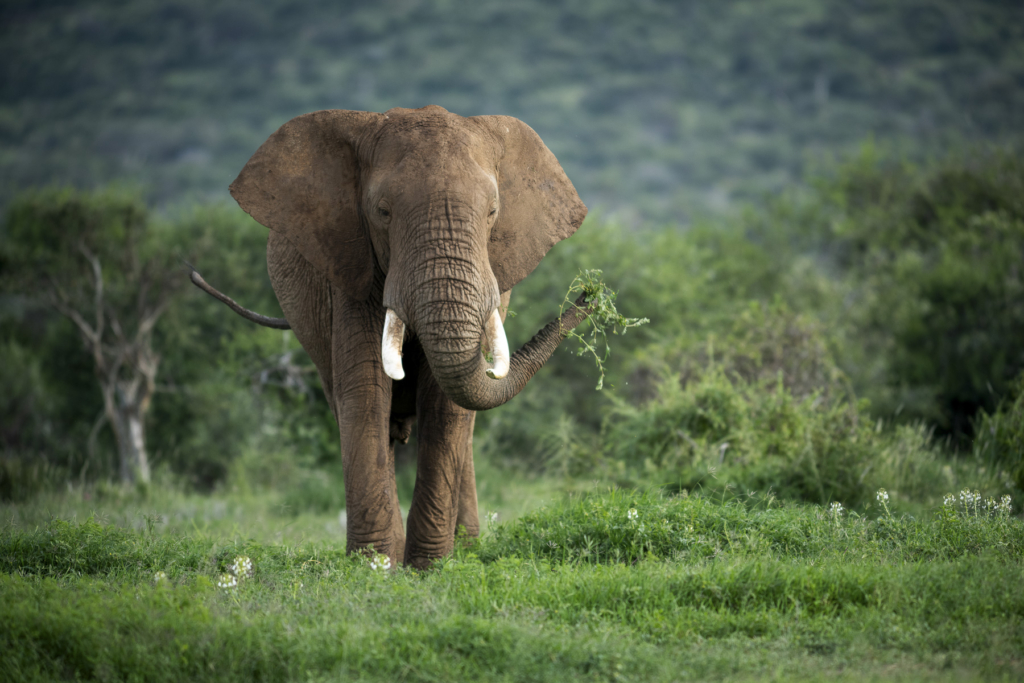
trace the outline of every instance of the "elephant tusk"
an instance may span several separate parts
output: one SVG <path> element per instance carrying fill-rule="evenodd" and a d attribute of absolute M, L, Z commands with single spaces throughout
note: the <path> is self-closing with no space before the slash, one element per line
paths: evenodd
<path fill-rule="evenodd" d="M 485 327 L 485 331 L 488 345 L 493 357 L 493 367 L 486 370 L 486 374 L 493 379 L 502 379 L 509 373 L 510 355 L 508 342 L 503 327 L 499 312 L 496 308 L 487 321 Z"/>
<path fill-rule="evenodd" d="M 387 309 L 382 340 L 382 358 L 385 373 L 394 380 L 402 380 L 405 376 L 402 364 L 402 347 L 404 338 L 405 326 L 401 319 L 390 308 Z"/>

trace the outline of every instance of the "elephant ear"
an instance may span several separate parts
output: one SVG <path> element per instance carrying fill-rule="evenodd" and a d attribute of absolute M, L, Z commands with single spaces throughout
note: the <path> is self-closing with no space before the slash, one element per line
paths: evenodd
<path fill-rule="evenodd" d="M 492 229 L 489 245 L 489 260 L 501 292 L 506 292 L 531 273 L 554 244 L 572 235 L 582 223 L 587 213 L 587 209 L 554 155 L 546 146 L 534 130 L 520 120 L 506 116 L 478 116 L 472 118 L 497 138 L 503 151 L 497 165 L 500 208 L 498 218 Z"/>
<path fill-rule="evenodd" d="M 230 192 L 242 208 L 261 224 L 283 235 L 317 270 L 354 299 L 361 300 L 369 296 L 372 279 L 372 260 L 369 238 L 361 223 L 359 208 L 359 166 L 354 144 L 362 132 L 378 123 L 381 114 L 339 110 L 324 110 L 296 117 L 283 125 L 255 152 L 230 187 Z"/>

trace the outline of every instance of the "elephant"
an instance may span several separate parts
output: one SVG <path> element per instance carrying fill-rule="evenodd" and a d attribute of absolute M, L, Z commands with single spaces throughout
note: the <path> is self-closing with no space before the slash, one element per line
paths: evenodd
<path fill-rule="evenodd" d="M 532 128 L 516 118 L 498 115 L 462 117 L 433 104 L 420 109 L 392 109 L 384 113 L 324 109 L 287 121 L 256 151 L 229 188 L 240 207 L 268 229 L 267 272 L 286 319 L 265 318 L 240 307 L 192 272 L 193 281 L 257 323 L 291 329 L 313 361 L 339 428 L 347 515 L 347 551 L 387 554 L 392 563 L 424 568 L 452 551 L 457 527 L 477 537 L 479 528 L 472 446 L 475 412 L 501 406 L 519 392 L 572 330 L 590 315 L 592 305 L 583 294 L 511 356 L 503 327 L 512 287 L 530 273 L 553 245 L 575 233 L 588 211 L 555 157 Z M 404 530 L 396 488 L 394 463 L 395 443 L 408 441 L 414 422 L 418 424 L 416 482 Z"/>

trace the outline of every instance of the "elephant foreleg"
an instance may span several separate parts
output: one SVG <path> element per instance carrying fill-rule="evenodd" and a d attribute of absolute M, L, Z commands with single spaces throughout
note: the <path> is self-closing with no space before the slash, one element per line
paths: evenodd
<path fill-rule="evenodd" d="M 417 401 L 418 444 L 417 477 L 408 519 L 405 555 L 407 564 L 425 569 L 435 560 L 452 552 L 457 525 L 463 525 L 470 535 L 479 535 L 474 474 L 472 462 L 472 441 L 475 413 L 457 406 L 445 396 L 425 366 L 419 375 Z"/>
<path fill-rule="evenodd" d="M 396 566 L 404 560 L 405 540 L 395 481 L 394 444 L 390 434 L 392 383 L 384 374 L 380 356 L 380 331 L 383 326 L 384 310 L 377 304 L 352 302 L 334 289 L 333 350 L 334 409 L 339 428 L 344 471 L 347 518 L 347 551 L 356 552 L 372 545 L 375 552 L 387 555 Z"/>

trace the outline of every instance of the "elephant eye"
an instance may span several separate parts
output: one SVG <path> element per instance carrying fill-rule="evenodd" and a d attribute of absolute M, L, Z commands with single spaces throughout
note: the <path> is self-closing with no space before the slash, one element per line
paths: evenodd
<path fill-rule="evenodd" d="M 389 209 L 385 207 L 379 207 L 378 210 L 379 215 L 384 218 L 389 218 L 391 214 Z"/>
<path fill-rule="evenodd" d="M 493 216 L 495 215 L 497 211 L 497 207 L 492 207 L 489 212 L 488 215 L 489 216 Z"/>

